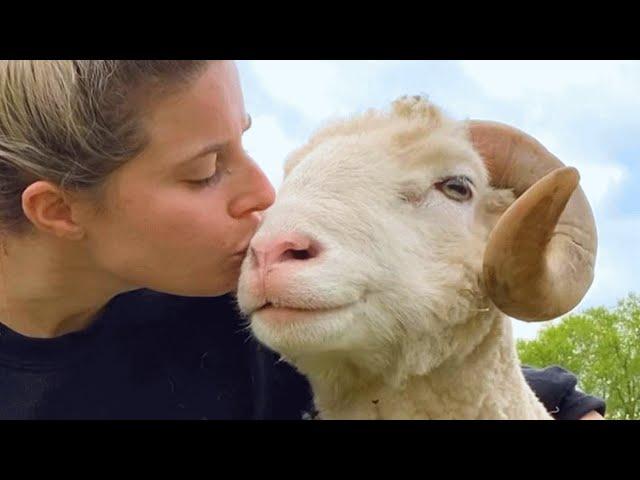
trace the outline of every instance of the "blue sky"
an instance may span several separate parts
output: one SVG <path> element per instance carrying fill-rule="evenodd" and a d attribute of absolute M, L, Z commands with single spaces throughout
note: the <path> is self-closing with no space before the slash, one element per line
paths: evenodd
<path fill-rule="evenodd" d="M 599 245 L 594 284 L 575 312 L 596 305 L 614 306 L 618 300 L 631 291 L 640 292 L 640 203 L 637 186 L 640 181 L 640 61 L 557 61 L 238 61 L 247 107 L 253 118 L 253 128 L 245 135 L 245 145 L 276 187 L 281 184 L 283 160 L 290 151 L 304 142 L 315 129 L 332 116 L 361 111 L 371 107 L 384 107 L 396 97 L 407 94 L 424 94 L 455 118 L 482 118 L 508 123 L 534 136 L 566 164 L 580 169 L 583 187 L 592 205 L 598 227 Z M 514 320 L 514 333 L 521 338 L 532 338 L 544 324 L 528 324 Z"/>

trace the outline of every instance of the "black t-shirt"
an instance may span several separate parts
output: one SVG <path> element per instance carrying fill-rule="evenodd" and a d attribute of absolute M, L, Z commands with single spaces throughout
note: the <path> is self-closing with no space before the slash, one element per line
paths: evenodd
<path fill-rule="evenodd" d="M 109 302 L 98 319 L 87 329 L 52 339 L 33 339 L 17 334 L 0 323 L 0 419 L 299 419 L 312 417 L 311 393 L 306 379 L 270 351 L 253 340 L 231 297 L 204 298 L 182 297 L 145 290 L 138 290 L 117 296 Z M 604 413 L 604 402 L 575 391 L 575 377 L 561 369 L 524 369 L 525 375 L 544 404 L 560 418 L 576 418 L 594 409 Z"/>

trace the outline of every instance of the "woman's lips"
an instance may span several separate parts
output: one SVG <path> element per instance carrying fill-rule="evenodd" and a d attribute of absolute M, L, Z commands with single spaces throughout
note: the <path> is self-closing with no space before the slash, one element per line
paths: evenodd
<path fill-rule="evenodd" d="M 239 251 L 235 253 L 234 253 L 229 257 L 229 261 L 234 265 L 234 267 L 240 268 L 240 267 L 243 262 L 246 255 L 246 250 L 242 251 Z"/>
<path fill-rule="evenodd" d="M 243 259 L 246 255 L 248 250 L 248 247 L 245 247 L 244 249 L 237 251 L 231 255 L 233 256 L 231 257 L 239 257 Z"/>

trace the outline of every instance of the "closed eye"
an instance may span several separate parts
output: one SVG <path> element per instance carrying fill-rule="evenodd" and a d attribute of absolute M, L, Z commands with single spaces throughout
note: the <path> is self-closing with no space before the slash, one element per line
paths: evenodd
<path fill-rule="evenodd" d="M 201 187 L 215 185 L 220 178 L 222 169 L 220 163 L 220 154 L 216 154 L 214 159 L 213 172 L 208 176 L 204 178 L 199 178 L 188 180 L 187 182 L 192 185 L 196 187 Z"/>
<path fill-rule="evenodd" d="M 214 174 L 209 177 L 202 179 L 194 180 L 190 180 L 189 183 L 196 186 L 209 186 L 214 184 L 218 182 L 219 176 L 218 172 L 217 170 Z"/>

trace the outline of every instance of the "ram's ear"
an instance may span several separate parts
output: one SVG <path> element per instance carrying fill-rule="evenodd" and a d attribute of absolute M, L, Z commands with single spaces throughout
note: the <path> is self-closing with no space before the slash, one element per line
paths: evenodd
<path fill-rule="evenodd" d="M 513 204 L 516 199 L 516 197 L 511 189 L 496 189 L 490 188 L 480 201 L 478 209 L 480 218 L 479 221 L 488 228 L 489 233 L 497 223 L 504 212 Z"/>

